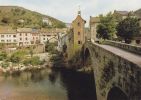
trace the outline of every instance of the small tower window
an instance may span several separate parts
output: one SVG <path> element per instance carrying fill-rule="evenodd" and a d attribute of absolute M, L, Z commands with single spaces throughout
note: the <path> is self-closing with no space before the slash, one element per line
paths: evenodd
<path fill-rule="evenodd" d="M 80 35 L 80 32 L 78 32 L 78 35 Z"/>
<path fill-rule="evenodd" d="M 78 26 L 80 26 L 80 22 L 78 22 Z"/>
<path fill-rule="evenodd" d="M 81 41 L 78 41 L 78 44 L 81 44 Z"/>

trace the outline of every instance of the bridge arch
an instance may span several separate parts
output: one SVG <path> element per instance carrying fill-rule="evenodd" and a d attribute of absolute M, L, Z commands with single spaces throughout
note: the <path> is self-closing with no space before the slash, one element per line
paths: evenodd
<path fill-rule="evenodd" d="M 84 60 L 82 61 L 84 61 L 84 65 L 87 66 L 91 65 L 92 63 L 92 61 L 90 51 L 87 47 L 84 51 L 84 55 L 82 56 L 84 56 Z"/>
<path fill-rule="evenodd" d="M 108 94 L 107 99 L 108 100 L 129 100 L 127 95 L 119 88 L 118 87 L 114 87 L 112 88 L 111 88 Z"/>

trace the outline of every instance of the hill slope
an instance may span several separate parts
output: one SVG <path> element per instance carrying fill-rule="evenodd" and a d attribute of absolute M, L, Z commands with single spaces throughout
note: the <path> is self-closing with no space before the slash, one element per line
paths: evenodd
<path fill-rule="evenodd" d="M 140 9 L 136 11 L 135 10 L 135 15 L 141 18 L 141 9 Z"/>
<path fill-rule="evenodd" d="M 31 11 L 21 7 L 15 6 L 0 6 L 0 26 L 9 26 L 13 28 L 24 27 L 29 27 L 42 28 L 40 27 L 49 28 L 54 27 L 61 28 L 65 27 L 65 24 L 63 22 L 56 19 L 52 17 L 38 13 L 38 12 Z M 43 23 L 43 18 L 46 18 L 53 24 L 49 25 L 45 23 Z"/>

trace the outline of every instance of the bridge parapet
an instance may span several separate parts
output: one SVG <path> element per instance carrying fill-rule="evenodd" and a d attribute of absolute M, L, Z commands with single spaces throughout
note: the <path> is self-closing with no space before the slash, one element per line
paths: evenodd
<path fill-rule="evenodd" d="M 97 96 L 97 100 L 116 100 L 111 97 L 113 94 L 114 96 L 114 89 L 119 89 L 120 90 L 126 95 L 125 99 L 120 99 L 120 94 L 117 100 L 141 100 L 141 78 L 141 65 L 133 62 L 120 55 L 115 51 L 111 51 L 105 48 L 105 46 L 94 43 L 86 42 L 84 45 L 84 57 L 89 51 L 90 55 L 89 56 L 91 57 L 93 69 L 94 69 L 94 73 L 95 79 Z M 141 60 L 139 60 L 139 62 L 140 64 Z M 111 98 L 113 99 L 108 99 Z M 117 91 L 119 90 L 115 90 Z"/>
<path fill-rule="evenodd" d="M 104 43 L 108 45 L 114 46 L 128 51 L 131 52 L 141 55 L 141 47 L 139 46 L 132 45 L 119 42 L 112 41 L 108 40 L 107 39 Z"/>

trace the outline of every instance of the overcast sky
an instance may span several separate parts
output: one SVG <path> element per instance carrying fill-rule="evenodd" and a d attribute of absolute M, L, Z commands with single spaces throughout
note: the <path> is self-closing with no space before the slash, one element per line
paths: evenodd
<path fill-rule="evenodd" d="M 79 6 L 79 4 L 82 12 L 82 17 L 86 20 L 88 21 L 90 16 L 97 16 L 102 13 L 104 13 L 104 14 L 110 11 L 119 10 L 136 10 L 140 8 L 141 8 L 141 0 L 0 0 L 0 5 L 14 5 L 21 6 L 28 9 L 42 13 L 56 18 L 65 22 L 69 22 L 70 23 L 74 18 L 77 14 L 77 13 Z"/>

